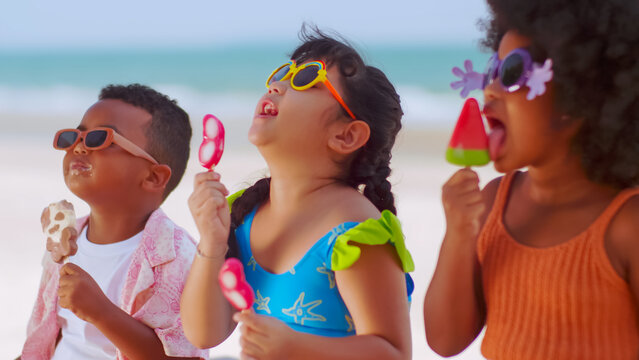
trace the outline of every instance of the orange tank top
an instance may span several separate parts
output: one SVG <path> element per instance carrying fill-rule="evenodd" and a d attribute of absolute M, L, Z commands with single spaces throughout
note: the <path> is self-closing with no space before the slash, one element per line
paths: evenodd
<path fill-rule="evenodd" d="M 486 329 L 481 349 L 484 356 L 489 359 L 536 359 L 553 360 L 570 359 L 589 360 L 639 359 L 639 327 L 637 323 L 637 309 L 628 285 L 615 271 L 609 260 L 604 247 L 604 239 L 607 227 L 617 212 L 628 199 L 639 193 L 639 189 L 629 189 L 619 193 L 601 215 L 582 233 L 566 242 L 547 248 L 534 248 L 517 243 L 508 233 L 503 222 L 504 209 L 509 196 L 509 188 L 516 173 L 511 173 L 502 178 L 493 207 L 478 238 L 477 250 L 481 268 L 484 295 L 487 310 Z"/>

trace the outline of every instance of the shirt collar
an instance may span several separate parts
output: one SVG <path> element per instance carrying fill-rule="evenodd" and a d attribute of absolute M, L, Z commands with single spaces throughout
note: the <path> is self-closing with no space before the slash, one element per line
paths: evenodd
<path fill-rule="evenodd" d="M 175 246 L 174 242 L 175 236 L 175 225 L 159 207 L 152 213 L 147 221 L 143 230 L 140 246 L 145 256 L 148 260 L 150 265 L 154 267 L 172 260 L 176 257 Z M 88 216 L 84 216 L 76 221 L 76 226 L 79 234 L 88 223 Z"/>

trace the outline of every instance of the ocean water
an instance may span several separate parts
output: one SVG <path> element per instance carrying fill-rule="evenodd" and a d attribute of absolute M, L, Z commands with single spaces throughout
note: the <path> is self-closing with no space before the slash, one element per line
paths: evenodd
<path fill-rule="evenodd" d="M 95 102 L 100 89 L 107 84 L 125 84 L 137 82 L 151 86 L 175 99 L 194 118 L 206 113 L 212 113 L 223 119 L 250 119 L 257 100 L 265 90 L 264 83 L 266 78 L 275 67 L 286 61 L 295 44 L 274 44 L 270 45 L 241 45 L 220 47 L 176 49 L 66 50 L 56 50 L 0 52 L 0 109 L 2 129 L 11 128 L 12 115 L 22 115 L 47 121 L 47 117 L 69 117 L 77 123 L 88 106 Z M 397 46 L 358 47 L 367 62 L 382 69 L 395 85 L 402 99 L 402 105 L 405 113 L 404 122 L 408 127 L 451 127 L 463 102 L 459 95 L 449 88 L 449 83 L 457 79 L 451 73 L 452 66 L 461 66 L 465 59 L 471 59 L 478 69 L 482 69 L 488 57 L 477 48 L 458 46 L 401 45 Z"/>

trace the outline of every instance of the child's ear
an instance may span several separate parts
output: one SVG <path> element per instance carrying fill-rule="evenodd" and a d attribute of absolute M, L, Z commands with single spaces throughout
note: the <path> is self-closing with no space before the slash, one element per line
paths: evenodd
<path fill-rule="evenodd" d="M 370 136 L 370 129 L 367 123 L 361 120 L 354 120 L 340 126 L 335 133 L 330 136 L 328 143 L 329 148 L 338 153 L 343 154 L 349 154 L 354 152 L 366 144 Z"/>
<path fill-rule="evenodd" d="M 581 128 L 585 120 L 584 118 L 578 118 L 567 115 L 562 115 L 558 123 L 560 129 L 566 132 L 569 139 L 574 138 Z"/>
<path fill-rule="evenodd" d="M 152 165 L 148 174 L 144 180 L 142 184 L 143 188 L 149 191 L 154 192 L 159 192 L 163 193 L 171 177 L 172 170 L 168 165 L 162 164 L 157 165 Z"/>

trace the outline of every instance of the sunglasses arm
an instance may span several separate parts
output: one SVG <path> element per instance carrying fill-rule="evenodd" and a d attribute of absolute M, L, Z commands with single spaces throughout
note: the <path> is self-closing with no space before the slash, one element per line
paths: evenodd
<path fill-rule="evenodd" d="M 157 160 L 155 160 L 152 156 L 130 141 L 116 132 L 113 132 L 114 139 L 117 144 L 135 156 L 143 158 L 148 160 L 157 166 L 159 164 Z"/>
<path fill-rule="evenodd" d="M 346 111 L 353 120 L 357 119 L 355 116 L 348 107 L 342 98 L 327 78 L 326 78 L 324 82 L 325 85 L 335 98 L 341 105 Z"/>

